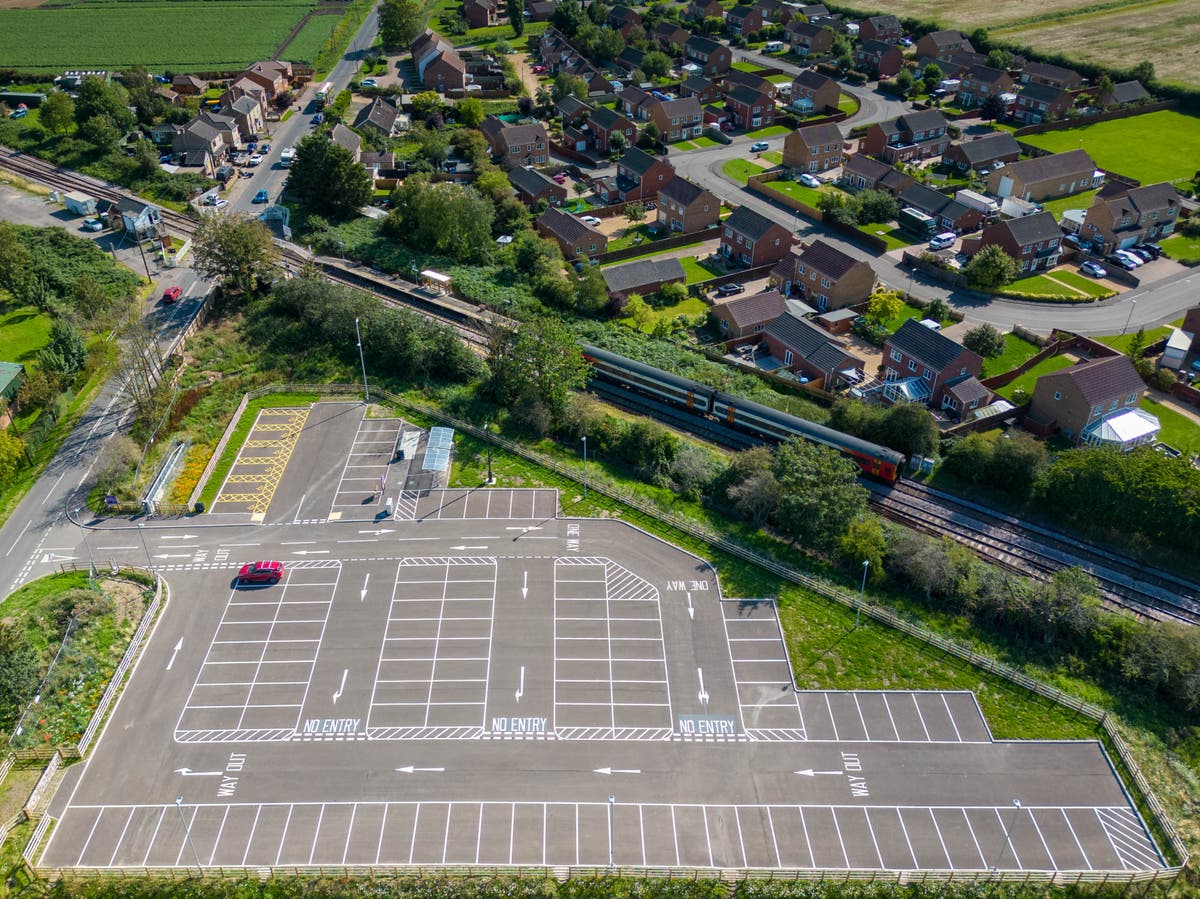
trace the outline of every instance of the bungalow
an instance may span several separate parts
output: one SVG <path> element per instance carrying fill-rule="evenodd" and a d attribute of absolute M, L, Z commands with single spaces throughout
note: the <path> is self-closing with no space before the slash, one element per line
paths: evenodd
<path fill-rule="evenodd" d="M 507 168 L 532 165 L 545 165 L 549 159 L 549 139 L 544 126 L 540 121 L 529 124 L 506 124 L 494 116 L 488 116 L 481 124 L 479 129 L 487 140 L 494 156 L 499 157 L 503 165 Z"/>
<path fill-rule="evenodd" d="M 898 43 L 904 34 L 902 25 L 895 15 L 879 15 L 866 18 L 859 25 L 859 39 L 864 40 L 875 40 L 890 43 Z"/>
<path fill-rule="evenodd" d="M 1097 99 L 1097 105 L 1105 109 L 1130 105 L 1147 102 L 1152 99 L 1150 95 L 1140 82 L 1133 80 L 1114 84 L 1111 90 L 1107 91 Z"/>
<path fill-rule="evenodd" d="M 1035 82 L 1024 86 L 1018 96 L 1013 112 L 1014 119 L 1033 124 L 1048 120 L 1058 120 L 1067 115 L 1075 102 L 1071 93 L 1064 89 Z"/>
<path fill-rule="evenodd" d="M 539 233 L 554 240 L 559 244 L 565 258 L 570 261 L 580 256 L 592 257 L 607 251 L 608 237 L 575 217 L 550 206 L 536 221 L 536 228 Z"/>
<path fill-rule="evenodd" d="M 965 34 L 960 31 L 950 30 L 933 31 L 923 36 L 916 42 L 915 48 L 917 55 L 938 58 L 944 58 L 957 51 L 964 50 L 974 52 L 974 48 Z"/>
<path fill-rule="evenodd" d="M 836 81 L 813 70 L 803 70 L 793 78 L 791 93 L 791 107 L 805 114 L 820 113 L 837 110 L 841 93 L 840 87 Z"/>
<path fill-rule="evenodd" d="M 885 340 L 883 350 L 883 362 L 885 381 L 892 387 L 885 386 L 884 395 L 891 400 L 913 399 L 927 403 L 936 408 L 945 408 L 943 401 L 948 382 L 969 376 L 979 377 L 983 361 L 981 357 L 938 331 L 927 327 L 914 319 L 909 319 L 892 335 Z"/>
<path fill-rule="evenodd" d="M 715 227 L 719 221 L 721 205 L 720 201 L 714 194 L 683 177 L 677 176 L 672 178 L 658 190 L 656 220 L 659 227 L 671 232 L 691 234 Z"/>
<path fill-rule="evenodd" d="M 984 214 L 980 209 L 960 202 L 952 197 L 919 183 L 915 183 L 903 189 L 897 197 L 900 208 L 912 208 L 936 220 L 936 231 L 943 232 L 967 233 L 978 229 L 984 220 Z"/>
<path fill-rule="evenodd" d="M 758 7 L 745 5 L 738 5 L 728 11 L 725 18 L 727 30 L 732 34 L 747 35 L 761 31 L 764 24 L 762 12 Z"/>
<path fill-rule="evenodd" d="M 949 146 L 948 123 L 938 110 L 930 109 L 924 111 L 904 114 L 894 119 L 871 125 L 860 142 L 859 152 L 876 156 L 890 163 L 941 156 Z"/>
<path fill-rule="evenodd" d="M 903 53 L 896 45 L 874 40 L 867 40 L 858 45 L 854 52 L 855 68 L 860 71 L 867 72 L 880 79 L 894 77 L 903 66 Z"/>
<path fill-rule="evenodd" d="M 684 45 L 684 54 L 687 59 L 701 66 L 701 73 L 710 77 L 718 75 L 723 75 L 730 70 L 732 63 L 732 55 L 729 47 L 713 39 L 693 34 Z M 720 9 L 720 4 L 713 0 L 711 1 Z"/>
<path fill-rule="evenodd" d="M 372 128 L 387 138 L 392 138 L 408 128 L 410 121 L 409 116 L 401 111 L 390 102 L 381 97 L 375 99 L 357 115 L 355 122 L 355 128 Z"/>
<path fill-rule="evenodd" d="M 723 221 L 721 242 L 718 252 L 732 262 L 753 268 L 779 262 L 791 249 L 793 239 L 789 230 L 743 204 Z"/>
<path fill-rule="evenodd" d="M 800 297 L 822 312 L 845 308 L 868 300 L 876 282 L 875 272 L 866 261 L 857 260 L 822 240 L 817 239 L 808 245 L 792 249 L 775 267 L 770 274 L 769 283 L 780 290 L 784 295 Z"/>
<path fill-rule="evenodd" d="M 746 129 L 755 129 L 772 125 L 774 120 L 775 104 L 767 94 L 740 84 L 726 94 L 726 105 L 733 117 L 735 124 Z"/>
<path fill-rule="evenodd" d="M 802 19 L 798 17 L 791 20 L 786 27 L 786 36 L 792 51 L 801 57 L 818 56 L 824 56 L 831 51 L 834 36 L 834 32 L 828 28 Z"/>
<path fill-rule="evenodd" d="M 1085 214 L 1080 235 L 1095 244 L 1102 244 L 1105 253 L 1117 248 L 1126 248 L 1158 240 L 1173 233 L 1182 205 L 1182 198 L 1171 184 L 1166 182 L 1131 189 L 1115 182 L 1101 190 Z"/>
<path fill-rule="evenodd" d="M 536 169 L 522 166 L 509 170 L 508 179 L 514 190 L 518 200 L 527 206 L 531 206 L 540 200 L 544 200 L 549 206 L 563 206 L 567 199 L 567 189 Z"/>
<path fill-rule="evenodd" d="M 1013 81 L 1006 71 L 983 65 L 974 65 L 962 76 L 957 94 L 959 105 L 966 108 L 982 105 L 987 99 L 1012 90 Z"/>
<path fill-rule="evenodd" d="M 715 303 L 712 308 L 712 315 L 723 338 L 728 341 L 735 341 L 760 334 L 765 331 L 768 325 L 787 311 L 787 301 L 778 290 L 768 290 L 757 294 L 738 297 L 726 301 Z"/>
<path fill-rule="evenodd" d="M 1121 354 L 1086 362 L 1043 375 L 1035 382 L 1028 418 L 1039 432 L 1047 433 L 1056 429 L 1076 443 L 1117 446 L 1124 450 L 1155 441 L 1160 428 L 1157 418 L 1137 407 L 1146 389 L 1130 358 Z"/>
<path fill-rule="evenodd" d="M 1103 183 L 1104 173 L 1097 170 L 1094 162 L 1085 150 L 1078 149 L 1019 161 L 992 172 L 986 182 L 988 192 L 1002 199 L 1012 196 L 1031 202 L 1039 202 L 1097 188 Z"/>
<path fill-rule="evenodd" d="M 1058 262 L 1063 234 L 1051 212 L 1040 212 L 1032 215 L 998 221 L 986 226 L 980 236 L 963 241 L 962 250 L 966 255 L 972 256 L 987 245 L 999 245 L 1007 255 L 1017 261 L 1021 272 L 1027 274 L 1053 268 Z"/>
<path fill-rule="evenodd" d="M 1024 84 L 1040 84 L 1068 91 L 1078 90 L 1082 86 L 1083 80 L 1079 73 L 1071 69 L 1035 61 L 1027 63 L 1020 72 L 1020 81 Z"/>
<path fill-rule="evenodd" d="M 787 135 L 784 142 L 782 160 L 783 165 L 797 172 L 816 173 L 825 171 L 842 165 L 844 158 L 842 134 L 836 124 L 826 123 L 799 128 Z"/>
<path fill-rule="evenodd" d="M 687 278 L 679 259 L 673 257 L 664 259 L 643 259 L 602 269 L 602 273 L 609 296 L 615 299 L 626 299 L 631 294 L 647 295 L 657 293 L 665 284 L 672 283 L 682 284 Z"/>
<path fill-rule="evenodd" d="M 848 157 L 843 165 L 841 180 L 842 185 L 851 191 L 870 190 L 883 190 L 895 196 L 910 185 L 916 183 L 912 177 L 887 164 L 859 153 Z"/>
<path fill-rule="evenodd" d="M 782 361 L 785 368 L 805 378 L 823 381 L 827 389 L 831 389 L 842 373 L 848 371 L 861 371 L 866 364 L 863 360 L 849 353 L 839 340 L 808 319 L 786 312 L 767 325 L 764 335 L 764 341 L 773 357 Z"/>
<path fill-rule="evenodd" d="M 998 131 L 975 139 L 952 143 L 943 155 L 944 161 L 951 163 L 960 171 L 978 171 L 994 167 L 999 163 L 1008 164 L 1018 161 L 1020 154 L 1020 147 L 1010 131 Z"/>
<path fill-rule="evenodd" d="M 656 197 L 660 189 L 675 177 L 675 170 L 671 163 L 664 157 L 653 156 L 639 148 L 631 148 L 617 161 L 617 185 L 621 202 L 650 199 Z"/>
<path fill-rule="evenodd" d="M 619 133 L 623 135 L 626 147 L 633 147 L 637 139 L 637 125 L 619 113 L 607 107 L 602 106 L 593 111 L 587 122 L 586 127 L 592 136 L 596 150 L 601 153 L 609 153 L 613 135 Z"/>
<path fill-rule="evenodd" d="M 360 136 L 342 124 L 338 122 L 330 133 L 330 141 L 350 152 L 355 162 L 360 161 L 362 140 Z"/>
<path fill-rule="evenodd" d="M 668 142 L 691 139 L 702 135 L 704 128 L 702 107 L 697 98 L 693 96 L 664 101 L 652 98 L 646 106 L 647 118 L 655 124 L 663 141 Z"/>

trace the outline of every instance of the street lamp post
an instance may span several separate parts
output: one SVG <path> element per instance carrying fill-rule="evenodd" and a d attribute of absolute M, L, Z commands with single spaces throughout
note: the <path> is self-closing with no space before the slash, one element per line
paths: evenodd
<path fill-rule="evenodd" d="M 1013 816 L 1005 828 L 1004 843 L 995 864 L 992 865 L 991 870 L 994 873 L 998 870 L 1000 862 L 1004 859 L 1006 853 L 1011 845 L 1011 838 L 1014 827 L 1021 808 L 1020 800 L 1014 798 L 1013 802 L 1014 810 Z"/>
<path fill-rule="evenodd" d="M 487 438 L 487 485 L 491 486 L 496 482 L 493 474 L 492 459 L 492 448 L 490 426 L 490 420 L 485 423 L 484 428 Z"/>
<path fill-rule="evenodd" d="M 609 843 L 609 867 L 613 867 L 615 862 L 614 826 L 615 794 L 610 794 L 609 798 L 608 815 Z"/>
<path fill-rule="evenodd" d="M 587 438 L 585 434 L 581 439 L 583 450 L 583 497 L 585 501 L 587 499 L 588 491 L 587 466 Z"/>
<path fill-rule="evenodd" d="M 1121 333 L 1124 335 L 1130 326 L 1136 306 L 1137 299 L 1132 299 L 1129 314 L 1126 322 Z"/>
<path fill-rule="evenodd" d="M 148 568 L 153 569 L 153 562 L 144 534 L 144 526 L 142 523 L 138 523 L 138 533 L 146 555 L 148 563 Z"/>
<path fill-rule="evenodd" d="M 359 326 L 359 320 L 356 316 L 355 323 L 357 346 L 360 357 L 360 363 L 362 371 L 364 387 L 365 403 L 370 403 L 368 380 L 365 365 L 365 358 L 363 352 L 363 348 Z"/>
<path fill-rule="evenodd" d="M 175 803 L 184 831 L 187 843 L 191 849 L 194 858 L 197 865 L 198 870 L 202 871 L 202 864 L 195 846 L 190 832 L 190 828 L 183 814 L 182 809 L 183 798 L 181 795 L 176 798 Z"/>
<path fill-rule="evenodd" d="M 864 601 L 865 591 L 865 583 L 870 563 L 869 560 L 863 560 L 862 566 L 863 572 L 860 587 L 860 598 L 858 606 L 856 608 L 856 612 L 855 629 L 859 626 L 862 605 Z"/>
<path fill-rule="evenodd" d="M 87 552 L 89 561 L 89 585 L 94 577 L 96 577 L 97 572 L 89 540 L 88 541 L 87 530 L 79 519 L 79 515 L 82 510 L 80 507 L 75 510 L 76 518 L 76 523 L 79 527 L 81 531 Z"/>

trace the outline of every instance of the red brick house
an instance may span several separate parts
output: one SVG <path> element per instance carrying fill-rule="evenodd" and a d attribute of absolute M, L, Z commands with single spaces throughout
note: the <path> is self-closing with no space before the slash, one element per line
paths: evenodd
<path fill-rule="evenodd" d="M 1018 97 L 1012 113 L 1015 119 L 1032 124 L 1036 124 L 1046 120 L 1061 120 L 1073 107 L 1075 97 L 1068 91 L 1061 88 L 1035 82 L 1024 85 Z"/>
<path fill-rule="evenodd" d="M 1094 243 L 1102 243 L 1105 254 L 1117 248 L 1126 248 L 1158 240 L 1169 235 L 1173 232 L 1182 208 L 1182 198 L 1170 183 L 1165 182 L 1132 189 L 1114 182 L 1101 190 L 1086 213 L 1079 235 Z"/>
<path fill-rule="evenodd" d="M 718 252 L 732 262 L 751 268 L 772 264 L 779 261 L 790 251 L 793 241 L 792 235 L 788 229 L 743 205 L 723 221 L 721 242 Z"/>
<path fill-rule="evenodd" d="M 822 240 L 817 239 L 808 245 L 793 249 L 771 271 L 769 283 L 779 288 L 784 295 L 800 297 L 821 312 L 845 308 L 868 300 L 876 282 L 876 276 L 871 266 L 863 260 L 857 260 Z"/>
<path fill-rule="evenodd" d="M 682 54 L 684 48 L 691 35 L 691 33 L 677 24 L 664 20 L 657 22 L 651 31 L 650 37 L 657 42 L 662 49 L 670 55 Z"/>
<path fill-rule="evenodd" d="M 963 240 L 962 251 L 970 257 L 986 246 L 999 245 L 1010 256 L 1017 261 L 1022 273 L 1027 274 L 1052 268 L 1058 263 L 1063 233 L 1051 212 L 1042 212 L 1019 218 L 995 222 L 985 227 L 980 237 Z"/>
<path fill-rule="evenodd" d="M 773 100 L 777 98 L 778 90 L 777 86 L 768 79 L 756 73 L 746 72 L 732 68 L 724 77 L 722 82 L 725 93 L 739 86 L 746 86 L 765 94 Z"/>
<path fill-rule="evenodd" d="M 175 93 L 185 96 L 197 96 L 204 93 L 208 89 L 208 85 L 206 81 L 190 74 L 175 74 L 172 80 L 171 86 Z"/>
<path fill-rule="evenodd" d="M 864 40 L 876 40 L 888 43 L 898 43 L 903 36 L 903 28 L 897 17 L 893 15 L 880 15 L 866 18 L 859 24 L 859 39 Z"/>
<path fill-rule="evenodd" d="M 948 123 L 938 110 L 931 109 L 907 114 L 885 122 L 872 124 L 860 142 L 859 152 L 878 157 L 890 163 L 941 156 L 949 146 Z"/>
<path fill-rule="evenodd" d="M 827 123 L 803 127 L 791 132 L 784 140 L 782 164 L 794 171 L 809 173 L 822 172 L 842 165 L 844 158 L 842 134 L 836 124 Z"/>
<path fill-rule="evenodd" d="M 926 402 L 934 408 L 942 408 L 948 382 L 971 376 L 979 378 L 983 361 L 981 357 L 938 331 L 924 326 L 914 319 L 909 319 L 892 335 L 885 340 L 882 359 L 885 380 L 893 385 L 891 391 L 885 386 L 884 396 L 894 401 L 911 398 Z M 910 382 L 902 389 L 897 389 L 901 382 Z"/>
<path fill-rule="evenodd" d="M 508 172 L 508 178 L 515 191 L 518 200 L 527 206 L 544 199 L 550 206 L 563 206 L 567 199 L 567 189 L 537 170 L 530 167 L 517 167 Z"/>
<path fill-rule="evenodd" d="M 1071 69 L 1040 62 L 1028 62 L 1022 69 L 1020 73 L 1020 81 L 1024 84 L 1040 84 L 1068 91 L 1077 90 L 1083 86 L 1083 80 L 1079 73 Z"/>
<path fill-rule="evenodd" d="M 754 6 L 738 5 L 728 11 L 725 18 L 727 31 L 731 34 L 737 34 L 746 35 L 761 31 L 764 25 L 762 11 Z"/>
<path fill-rule="evenodd" d="M 1005 71 L 984 65 L 977 65 L 972 67 L 962 76 L 957 96 L 960 106 L 967 108 L 981 105 L 986 99 L 1013 90 L 1013 80 Z"/>
<path fill-rule="evenodd" d="M 844 162 L 840 181 L 845 188 L 854 192 L 862 190 L 884 190 L 897 197 L 901 191 L 916 182 L 912 177 L 887 164 L 871 158 L 861 153 L 850 155 Z"/>
<path fill-rule="evenodd" d="M 593 111 L 587 121 L 586 126 L 593 138 L 596 151 L 608 154 L 613 134 L 620 133 L 625 137 L 626 147 L 633 147 L 637 140 L 637 125 L 619 113 L 607 107 L 601 106 Z"/>
<path fill-rule="evenodd" d="M 795 17 L 786 26 L 786 36 L 793 52 L 802 57 L 815 56 L 823 56 L 831 52 L 834 34 L 831 29 Z"/>
<path fill-rule="evenodd" d="M 617 185 L 620 198 L 622 202 L 651 199 L 657 197 L 658 191 L 675 177 L 675 168 L 663 157 L 656 157 L 636 147 L 627 151 L 617 162 Z"/>
<path fill-rule="evenodd" d="M 894 77 L 903 66 L 903 53 L 897 46 L 874 40 L 867 40 L 858 45 L 854 52 L 855 70 L 869 73 L 880 79 Z"/>
<path fill-rule="evenodd" d="M 729 47 L 713 39 L 693 34 L 688 40 L 684 48 L 684 55 L 688 60 L 701 66 L 702 74 L 709 77 L 723 75 L 730 70 L 732 63 L 732 55 Z M 719 10 L 721 5 L 712 0 Z"/>
<path fill-rule="evenodd" d="M 831 389 L 845 371 L 861 371 L 865 364 L 863 360 L 851 354 L 839 340 L 808 319 L 785 312 L 768 325 L 764 333 L 764 341 L 772 357 L 780 360 L 789 371 L 812 380 L 822 380 L 826 389 Z"/>
<path fill-rule="evenodd" d="M 685 19 L 700 21 L 708 17 L 724 18 L 725 12 L 724 7 L 716 0 L 690 0 L 683 13 Z"/>
<path fill-rule="evenodd" d="M 960 31 L 950 30 L 942 30 L 929 33 L 920 38 L 915 45 L 916 54 L 920 57 L 931 57 L 935 59 L 947 58 L 953 53 L 963 50 L 974 52 L 974 48 L 965 34 Z"/>
<path fill-rule="evenodd" d="M 516 125 L 504 123 L 494 116 L 488 116 L 481 124 L 479 129 L 487 140 L 494 156 L 499 157 L 502 165 L 510 169 L 518 166 L 543 165 L 549 161 L 549 140 L 543 124 L 539 122 L 528 124 Z"/>
<path fill-rule="evenodd" d="M 975 139 L 952 143 L 943 155 L 944 161 L 951 163 L 960 171 L 978 171 L 984 168 L 992 168 L 998 163 L 1008 164 L 1018 161 L 1020 154 L 1020 147 L 1010 131 L 999 131 Z"/>
<path fill-rule="evenodd" d="M 691 75 L 680 84 L 679 93 L 683 97 L 694 96 L 703 105 L 717 101 L 724 95 L 721 86 L 716 82 L 699 75 Z"/>
<path fill-rule="evenodd" d="M 717 303 L 712 306 L 712 315 L 724 340 L 728 341 L 745 342 L 743 338 L 751 338 L 764 332 L 769 324 L 787 311 L 787 301 L 778 290 L 769 290 L 756 294 L 738 297 Z"/>
<path fill-rule="evenodd" d="M 698 99 L 694 96 L 665 101 L 651 98 L 645 106 L 648 119 L 656 124 L 663 142 L 671 142 L 690 139 L 701 136 L 704 130 L 703 109 Z"/>
<path fill-rule="evenodd" d="M 1137 408 L 1144 394 L 1145 386 L 1129 357 L 1119 354 L 1082 363 L 1040 376 L 1035 383 L 1027 420 L 1038 433 L 1049 433 L 1056 429 L 1075 442 L 1096 445 L 1116 445 L 1124 449 L 1154 441 L 1160 425 L 1155 417 Z M 1135 432 L 1129 440 L 1123 440 L 1104 426 L 1120 415 L 1134 418 Z"/>
<path fill-rule="evenodd" d="M 496 0 L 463 0 L 464 16 L 471 28 L 491 27 L 500 24 L 501 10 Z"/>
<path fill-rule="evenodd" d="M 689 234 L 703 231 L 716 225 L 719 221 L 721 202 L 715 195 L 685 178 L 676 175 L 658 190 L 656 219 L 658 226 L 672 232 Z"/>
<path fill-rule="evenodd" d="M 610 10 L 607 21 L 608 25 L 614 29 L 620 31 L 624 37 L 628 38 L 634 27 L 640 26 L 642 21 L 640 14 L 634 10 L 624 5 L 616 5 Z"/>
<path fill-rule="evenodd" d="M 536 228 L 539 233 L 554 240 L 559 244 L 565 259 L 571 261 L 580 256 L 592 257 L 607 251 L 608 238 L 601 232 L 586 224 L 576 217 L 552 207 L 546 210 L 536 221 Z"/>
<path fill-rule="evenodd" d="M 736 125 L 746 129 L 755 129 L 772 125 L 774 120 L 775 104 L 767 94 L 740 84 L 726 94 L 726 106 L 729 110 Z"/>
<path fill-rule="evenodd" d="M 812 70 L 803 70 L 793 78 L 790 104 L 793 109 L 805 114 L 819 113 L 837 110 L 841 94 L 840 86 L 831 78 Z"/>

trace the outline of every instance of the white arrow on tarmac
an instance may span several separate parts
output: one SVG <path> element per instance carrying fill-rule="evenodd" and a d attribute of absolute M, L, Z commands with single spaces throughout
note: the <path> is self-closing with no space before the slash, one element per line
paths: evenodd
<path fill-rule="evenodd" d="M 451 549 L 460 551 L 467 550 L 483 550 L 489 548 L 485 545 L 457 545 L 451 547 Z"/>
<path fill-rule="evenodd" d="M 42 563 L 50 563 L 70 561 L 75 560 L 77 557 L 65 556 L 47 552 L 42 559 Z"/>
<path fill-rule="evenodd" d="M 519 685 L 515 693 L 516 702 L 519 702 L 523 694 L 524 675 L 525 667 L 520 666 Z"/>
<path fill-rule="evenodd" d="M 335 705 L 342 695 L 343 695 L 344 689 L 348 674 L 348 669 L 344 669 L 340 685 L 337 691 L 334 692 L 332 698 Z"/>
<path fill-rule="evenodd" d="M 528 588 L 528 573 L 527 569 L 524 573 L 524 578 L 523 585 L 521 589 L 522 595 L 522 599 L 527 598 Z"/>
<path fill-rule="evenodd" d="M 707 711 L 707 704 L 710 698 L 710 697 L 704 686 L 702 668 L 697 667 L 697 671 L 699 682 L 699 689 L 698 698 L 701 704 L 704 705 Z"/>
<path fill-rule="evenodd" d="M 812 777 L 819 775 L 843 775 L 844 771 L 825 771 L 810 769 L 803 769 L 792 772 L 795 774 L 803 776 Z"/>
<path fill-rule="evenodd" d="M 219 776 L 223 775 L 224 771 L 194 771 L 190 768 L 184 767 L 185 768 L 175 769 L 174 773 L 184 776 Z"/>
<path fill-rule="evenodd" d="M 641 774 L 641 769 L 626 769 L 607 767 L 602 767 L 604 768 L 593 769 L 593 772 L 604 775 L 621 774 Z"/>
<path fill-rule="evenodd" d="M 365 577 L 363 587 L 360 592 L 360 602 L 364 601 L 368 591 L 369 573 Z"/>
<path fill-rule="evenodd" d="M 182 558 L 192 558 L 192 554 L 188 553 L 189 554 L 159 554 L 154 556 L 154 558 L 159 559 Z"/>
<path fill-rule="evenodd" d="M 292 554 L 298 555 L 319 554 L 327 554 L 331 551 L 327 549 L 323 550 L 308 550 L 292 551 Z"/>
<path fill-rule="evenodd" d="M 691 593 L 688 591 L 687 596 L 689 617 L 694 620 L 694 606 L 693 608 Z"/>
<path fill-rule="evenodd" d="M 378 529 L 374 530 L 359 530 L 358 533 L 363 534 L 371 534 L 377 536 L 394 533 L 394 529 Z"/>
<path fill-rule="evenodd" d="M 183 645 L 183 640 L 181 637 L 173 649 L 172 654 L 169 661 L 166 666 L 166 670 L 171 670 L 176 657 Z"/>
<path fill-rule="evenodd" d="M 411 774 L 417 772 L 445 772 L 445 767 L 417 767 L 410 765 L 394 769 L 397 772 Z"/>

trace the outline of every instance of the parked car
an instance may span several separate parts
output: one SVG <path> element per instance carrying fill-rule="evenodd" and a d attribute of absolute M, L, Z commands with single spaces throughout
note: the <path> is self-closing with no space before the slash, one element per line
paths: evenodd
<path fill-rule="evenodd" d="M 1143 247 L 1134 247 L 1127 250 L 1144 262 L 1153 261 L 1156 257 L 1147 249 Z"/>
<path fill-rule="evenodd" d="M 260 189 L 255 195 L 253 199 L 253 204 L 261 204 L 269 202 L 269 196 L 268 191 L 264 189 Z"/>
<path fill-rule="evenodd" d="M 717 287 L 716 291 L 719 296 L 732 296 L 744 292 L 745 288 L 743 284 L 739 283 L 726 283 Z"/>
<path fill-rule="evenodd" d="M 252 140 L 247 144 L 246 149 L 247 152 L 252 154 L 257 152 L 257 142 Z"/>
<path fill-rule="evenodd" d="M 534 66 L 533 66 L 531 71 L 535 74 L 544 74 L 547 70 L 547 66 L 539 64 Z"/>
<path fill-rule="evenodd" d="M 264 155 L 269 152 L 271 146 L 269 142 L 264 142 L 259 145 L 258 150 L 259 153 Z"/>
<path fill-rule="evenodd" d="M 10 119 L 21 119 L 25 117 L 29 114 L 29 108 L 22 102 L 10 115 Z"/>
<path fill-rule="evenodd" d="M 765 141 L 759 141 L 752 144 L 751 149 L 752 152 L 762 152 L 769 149 L 769 144 Z"/>
<path fill-rule="evenodd" d="M 320 124 L 324 122 L 324 117 L 322 113 L 318 112 L 313 116 L 312 121 L 313 124 Z"/>
<path fill-rule="evenodd" d="M 217 211 L 221 210 L 225 208 L 229 205 L 229 201 L 223 198 L 216 198 L 214 202 L 211 204 Z"/>
<path fill-rule="evenodd" d="M 82 230 L 90 232 L 98 232 L 104 230 L 104 223 L 98 218 L 91 217 L 84 219 L 81 225 Z"/>
<path fill-rule="evenodd" d="M 1097 278 L 1103 278 L 1107 276 L 1108 272 L 1103 266 L 1095 262 L 1087 261 L 1080 266 L 1080 271 L 1085 274 Z"/>
<path fill-rule="evenodd" d="M 1113 254 L 1106 258 L 1108 262 L 1127 271 L 1132 271 L 1138 266 L 1126 257 L 1115 254 Z"/>
<path fill-rule="evenodd" d="M 377 83 L 376 79 L 372 78 L 366 78 L 361 81 L 361 86 L 368 88 L 373 88 L 377 87 Z"/>
<path fill-rule="evenodd" d="M 603 222 L 599 217 L 588 215 L 580 216 L 581 221 L 586 224 L 594 227 L 599 225 Z"/>
<path fill-rule="evenodd" d="M 566 179 L 566 175 L 561 172 L 554 174 L 552 179 L 557 183 L 561 185 L 565 183 Z"/>
<path fill-rule="evenodd" d="M 256 166 L 261 164 L 263 160 L 263 156 L 258 153 L 253 153 L 248 160 L 248 165 L 252 166 Z"/>
<path fill-rule="evenodd" d="M 1139 267 L 1144 264 L 1144 261 L 1138 256 L 1125 249 L 1118 249 L 1114 251 L 1114 255 L 1123 258 L 1132 263 L 1135 267 Z"/>
<path fill-rule="evenodd" d="M 177 302 L 181 297 L 182 293 L 182 289 L 176 285 L 165 290 L 162 297 L 162 303 L 165 305 L 171 305 Z"/>
<path fill-rule="evenodd" d="M 820 180 L 813 175 L 808 173 L 804 173 L 800 175 L 799 180 L 802 185 L 812 188 L 818 188 L 821 184 Z"/>
<path fill-rule="evenodd" d="M 1168 256 L 1167 254 L 1159 244 L 1155 243 L 1148 243 L 1143 244 L 1143 248 L 1151 253 L 1155 259 Z"/>
<path fill-rule="evenodd" d="M 953 246 L 957 239 L 957 235 L 952 232 L 944 232 L 936 235 L 929 241 L 928 248 L 935 251 L 949 248 Z"/>
<path fill-rule="evenodd" d="M 732 123 L 728 121 L 722 121 L 720 125 L 722 131 L 730 132 L 734 130 L 734 127 Z"/>
<path fill-rule="evenodd" d="M 239 571 L 237 579 L 239 583 L 276 583 L 285 575 L 285 567 L 283 563 L 278 561 L 256 561 L 242 567 Z"/>

